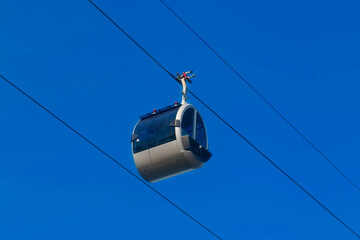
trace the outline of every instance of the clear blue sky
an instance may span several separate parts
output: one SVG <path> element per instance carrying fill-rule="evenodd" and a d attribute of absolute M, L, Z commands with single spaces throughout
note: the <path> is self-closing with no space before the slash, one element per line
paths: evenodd
<path fill-rule="evenodd" d="M 360 186 L 360 94 L 360 28 L 359 1 L 332 1 L 222 1 L 218 0 L 196 1 L 179 1 L 167 0 L 168 4 L 203 37 L 343 171 Z M 0 239 L 214 239 L 211 235 L 136 180 L 3 81 L 0 82 Z M 181 87 L 176 83 L 85 0 L 44 1 L 2 0 L 0 4 L 0 73 L 16 84 L 131 170 L 137 174 L 131 154 L 130 135 L 140 115 L 180 100 Z M 193 69 L 197 75 L 190 87 L 200 97 L 352 228 L 360 234 L 360 193 L 343 178 L 270 109 L 158 1 L 138 0 L 131 1 L 97 0 L 97 4 L 168 69 L 173 73 Z M 191 97 L 188 101 L 197 106 L 204 118 L 208 130 L 210 147 L 213 157 L 203 168 L 151 185 L 224 239 L 356 239 L 353 235 L 195 100 Z"/>

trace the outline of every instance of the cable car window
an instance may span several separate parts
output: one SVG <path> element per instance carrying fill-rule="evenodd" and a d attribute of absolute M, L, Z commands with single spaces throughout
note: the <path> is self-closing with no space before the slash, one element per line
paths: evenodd
<path fill-rule="evenodd" d="M 154 133 L 151 132 L 151 125 L 154 120 L 155 120 L 155 116 L 150 118 L 144 119 L 143 121 L 139 122 L 135 129 L 134 134 L 138 135 L 137 139 L 135 139 L 133 143 L 134 153 L 139 152 L 148 149 L 149 145 L 150 147 L 156 144 L 154 142 L 155 138 Z"/>
<path fill-rule="evenodd" d="M 188 135 L 191 137 L 193 137 L 194 119 L 194 109 L 192 108 L 188 108 L 183 115 L 181 127 L 182 131 L 182 135 Z"/>
<path fill-rule="evenodd" d="M 204 124 L 200 115 L 197 112 L 196 121 L 196 138 L 195 140 L 200 144 L 205 147 L 207 146 L 207 142 L 205 129 Z"/>
<path fill-rule="evenodd" d="M 176 139 L 175 132 L 175 128 L 169 124 L 174 121 L 178 108 L 175 108 L 160 114 L 141 120 L 136 127 L 134 134 L 139 135 L 133 142 L 133 149 L 134 153 L 135 153 L 160 145 L 172 141 Z"/>
<path fill-rule="evenodd" d="M 175 127 L 170 124 L 175 120 L 177 111 L 179 109 L 174 109 L 169 111 L 168 111 L 157 116 L 156 120 L 153 123 L 151 129 L 155 134 L 156 132 L 156 145 L 160 145 L 174 140 L 176 139 L 175 132 Z"/>

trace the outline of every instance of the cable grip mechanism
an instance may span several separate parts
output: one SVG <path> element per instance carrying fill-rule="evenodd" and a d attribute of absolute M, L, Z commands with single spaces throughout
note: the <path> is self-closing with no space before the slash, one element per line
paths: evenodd
<path fill-rule="evenodd" d="M 185 103 L 188 97 L 187 96 L 187 84 L 186 82 L 192 83 L 192 80 L 190 78 L 197 76 L 194 74 L 190 76 L 191 75 L 187 75 L 194 72 L 192 70 L 184 72 L 180 75 L 179 73 L 176 73 L 177 77 L 175 78 L 177 79 L 179 83 L 181 83 L 183 87 L 183 91 L 181 92 L 182 96 L 182 104 Z"/>

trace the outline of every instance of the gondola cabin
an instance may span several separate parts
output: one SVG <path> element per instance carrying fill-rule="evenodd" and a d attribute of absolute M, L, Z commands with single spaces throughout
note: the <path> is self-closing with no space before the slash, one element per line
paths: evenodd
<path fill-rule="evenodd" d="M 178 103 L 159 110 L 155 110 L 148 114 L 141 116 L 133 131 L 131 139 L 132 152 L 137 170 L 144 179 L 150 182 L 154 182 L 196 169 L 202 167 L 204 163 L 208 161 L 212 155 L 208 149 L 208 141 L 205 126 L 202 118 L 199 112 L 194 106 L 183 101 L 183 104 Z"/>

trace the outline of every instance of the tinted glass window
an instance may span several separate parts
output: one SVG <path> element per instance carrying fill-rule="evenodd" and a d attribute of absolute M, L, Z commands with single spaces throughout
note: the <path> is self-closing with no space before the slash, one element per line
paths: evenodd
<path fill-rule="evenodd" d="M 202 119 L 198 112 L 196 118 L 196 141 L 200 144 L 205 147 L 207 146 L 206 134 L 203 121 L 202 120 Z"/>
<path fill-rule="evenodd" d="M 175 127 L 170 125 L 175 119 L 178 108 L 173 109 L 160 114 L 144 119 L 137 124 L 134 134 L 139 136 L 133 141 L 133 149 L 134 153 L 135 153 L 160 145 L 172 141 L 176 139 L 175 134 Z"/>
<path fill-rule="evenodd" d="M 182 131 L 182 135 L 188 135 L 192 137 L 195 135 L 193 135 L 194 131 L 194 109 L 192 108 L 188 108 L 183 115 L 181 126 Z"/>
<path fill-rule="evenodd" d="M 139 136 L 134 140 L 133 144 L 134 152 L 139 152 L 147 149 L 150 147 L 155 145 L 155 138 L 154 134 L 151 130 L 151 126 L 156 117 L 154 117 L 156 116 L 145 119 L 138 123 L 134 132 L 135 135 Z"/>
<path fill-rule="evenodd" d="M 163 114 L 158 115 L 156 119 L 153 123 L 151 129 L 151 131 L 155 133 L 156 139 L 156 144 L 158 145 L 166 143 L 176 139 L 175 134 L 175 127 L 170 125 L 175 119 L 177 111 L 177 109 L 174 111 L 170 111 Z"/>

